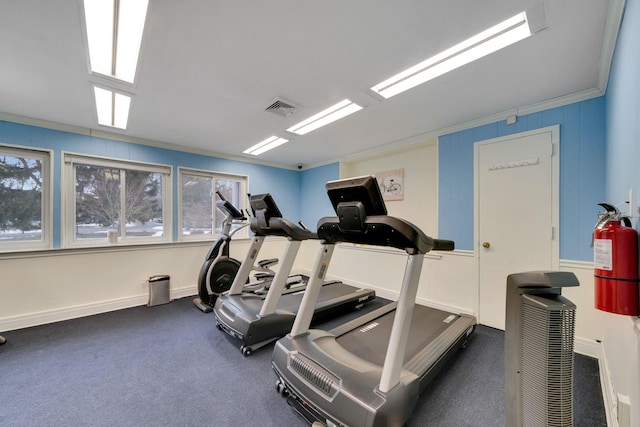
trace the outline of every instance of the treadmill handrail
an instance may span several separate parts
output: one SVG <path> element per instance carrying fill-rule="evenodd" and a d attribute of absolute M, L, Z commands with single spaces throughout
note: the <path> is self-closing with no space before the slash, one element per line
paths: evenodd
<path fill-rule="evenodd" d="M 307 229 L 305 229 L 286 219 L 281 217 L 272 217 L 268 219 L 268 223 L 266 227 L 262 226 L 259 220 L 255 218 L 252 218 L 250 224 L 250 228 L 255 235 L 264 236 L 282 236 L 294 240 L 301 241 L 311 239 L 317 239 L 317 234 Z"/>
<path fill-rule="evenodd" d="M 260 311 L 259 316 L 265 316 L 275 313 L 286 284 L 287 278 L 292 270 L 295 259 L 301 244 L 301 240 L 291 239 L 288 240 L 281 266 L 274 277 Z"/>
<path fill-rule="evenodd" d="M 454 250 L 454 241 L 435 239 L 427 235 L 416 226 L 406 220 L 386 215 L 377 215 L 364 217 L 362 230 L 358 231 L 350 230 L 344 230 L 341 226 L 340 217 L 324 217 L 319 220 L 317 228 L 317 235 L 323 242 L 335 244 L 342 242 L 391 247 L 404 250 L 410 255 L 417 254 L 424 254 L 433 250 L 443 250 L 450 251 Z"/>
<path fill-rule="evenodd" d="M 266 237 L 257 235 L 253 237 L 248 250 L 236 274 L 228 293 L 230 295 L 237 295 L 243 292 L 245 284 L 248 282 L 249 276 L 256 260 L 259 252 Z"/>

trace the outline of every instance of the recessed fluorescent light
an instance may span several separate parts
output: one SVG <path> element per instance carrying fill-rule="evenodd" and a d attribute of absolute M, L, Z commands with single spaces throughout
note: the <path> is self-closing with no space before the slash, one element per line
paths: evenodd
<path fill-rule="evenodd" d="M 289 140 L 275 136 L 270 136 L 272 137 L 268 138 L 244 151 L 243 153 L 255 155 L 259 155 L 274 148 L 283 144 L 289 141 Z"/>
<path fill-rule="evenodd" d="M 397 94 L 435 78 L 450 71 L 510 45 L 531 35 L 525 11 L 462 42 L 376 85 L 370 89 L 387 99 Z"/>
<path fill-rule="evenodd" d="M 324 110 L 321 112 L 287 129 L 287 131 L 300 135 L 303 135 L 328 124 L 362 109 L 363 107 L 360 106 L 347 99 L 346 99 Z"/>
<path fill-rule="evenodd" d="M 131 97 L 120 93 L 94 86 L 97 113 L 98 117 L 98 123 L 101 125 L 125 129 L 127 125 Z"/>
<path fill-rule="evenodd" d="M 148 4 L 148 0 L 84 0 L 85 18 L 91 70 L 97 73 L 113 77 L 130 83 L 134 82 L 135 75 Z"/>

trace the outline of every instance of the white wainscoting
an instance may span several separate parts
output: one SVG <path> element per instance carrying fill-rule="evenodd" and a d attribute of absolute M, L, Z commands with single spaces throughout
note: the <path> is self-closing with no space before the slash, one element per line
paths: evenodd
<path fill-rule="evenodd" d="M 200 267 L 211 243 L 128 247 L 124 246 L 82 251 L 74 250 L 47 251 L 42 253 L 6 254 L 0 256 L 0 331 L 7 331 L 146 304 L 148 300 L 148 277 L 158 274 L 170 275 L 170 298 L 174 299 L 197 294 L 197 280 Z M 268 238 L 263 246 L 260 258 L 279 258 L 285 246 L 286 240 L 277 238 Z M 233 240 L 231 247 L 231 256 L 243 260 L 250 240 Z"/>

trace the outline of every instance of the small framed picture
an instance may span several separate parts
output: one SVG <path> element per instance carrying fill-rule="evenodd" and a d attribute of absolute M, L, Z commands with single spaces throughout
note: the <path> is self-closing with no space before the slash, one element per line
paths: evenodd
<path fill-rule="evenodd" d="M 376 173 L 375 175 L 383 197 L 384 201 L 392 201 L 403 200 L 404 189 L 403 186 L 404 185 L 403 180 L 404 168 Z"/>

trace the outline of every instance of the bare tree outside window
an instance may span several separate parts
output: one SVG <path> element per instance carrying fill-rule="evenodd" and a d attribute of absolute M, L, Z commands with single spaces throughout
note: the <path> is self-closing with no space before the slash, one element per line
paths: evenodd
<path fill-rule="evenodd" d="M 213 206 L 212 202 L 214 195 L 212 178 L 185 174 L 182 177 L 182 232 L 185 234 L 196 234 L 211 235 L 213 232 L 212 228 Z"/>
<path fill-rule="evenodd" d="M 127 237 L 150 236 L 162 236 L 163 227 L 159 226 L 155 226 L 151 228 L 143 226 L 149 223 L 163 223 L 162 199 L 162 175 L 158 173 L 126 170 L 125 191 L 125 205 L 126 231 Z"/>
<path fill-rule="evenodd" d="M 101 233 L 106 237 L 106 228 L 118 228 L 120 217 L 120 170 L 96 166 L 78 164 L 75 169 L 76 177 L 76 238 L 99 237 Z"/>
<path fill-rule="evenodd" d="M 43 166 L 41 160 L 26 157 L 7 155 L 0 155 L 0 242 L 7 241 L 41 240 L 42 236 L 42 218 Z"/>
<path fill-rule="evenodd" d="M 124 232 L 127 237 L 155 236 L 162 235 L 163 227 L 153 224 L 162 224 L 162 175 L 158 173 L 81 164 L 75 164 L 76 205 L 76 238 L 105 238 L 109 229 L 115 229 L 119 237 Z"/>
<path fill-rule="evenodd" d="M 201 171 L 189 171 L 185 170 L 180 173 L 181 193 L 181 204 L 180 208 L 182 221 L 181 228 L 181 236 L 189 236 L 192 240 L 205 239 L 221 232 L 225 215 L 216 208 L 217 197 L 216 192 L 220 192 L 224 198 L 240 209 L 244 206 L 241 199 L 244 195 L 242 190 L 246 184 L 246 178 L 214 173 L 208 173 Z"/>

